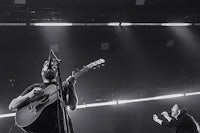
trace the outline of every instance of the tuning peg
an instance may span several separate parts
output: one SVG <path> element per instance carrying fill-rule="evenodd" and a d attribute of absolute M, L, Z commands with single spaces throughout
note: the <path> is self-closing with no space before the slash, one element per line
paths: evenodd
<path fill-rule="evenodd" d="M 76 65 L 75 68 L 75 72 L 76 72 L 80 71 Z"/>
<path fill-rule="evenodd" d="M 80 71 L 77 67 L 76 70 L 75 68 L 76 72 Z"/>

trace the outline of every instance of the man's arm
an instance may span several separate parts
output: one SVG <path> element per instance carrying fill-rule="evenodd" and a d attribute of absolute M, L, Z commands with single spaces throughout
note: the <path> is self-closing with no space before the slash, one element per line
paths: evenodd
<path fill-rule="evenodd" d="M 30 99 L 31 96 L 29 92 L 28 94 L 27 94 L 23 96 L 21 96 L 21 95 L 15 98 L 10 102 L 9 106 L 9 110 L 14 111 L 18 109 L 20 105 L 29 99 Z"/>
<path fill-rule="evenodd" d="M 157 115 L 154 114 L 153 116 L 153 120 L 159 124 L 162 125 L 163 121 L 164 120 L 159 119 Z"/>
<path fill-rule="evenodd" d="M 9 110 L 14 111 L 21 107 L 22 105 L 30 99 L 34 97 L 36 95 L 41 95 L 42 91 L 41 92 L 41 88 L 36 87 L 36 88 L 31 89 L 33 88 L 27 88 L 23 93 L 23 94 L 22 94 L 19 96 L 15 98 L 10 102 L 9 106 Z M 24 93 L 26 90 L 26 94 L 24 94 Z M 32 89 L 31 91 L 29 90 Z"/>
<path fill-rule="evenodd" d="M 165 120 L 166 118 L 169 123 L 172 119 L 169 115 L 168 112 L 165 111 L 161 113 L 165 118 Z"/>
<path fill-rule="evenodd" d="M 70 87 L 69 88 L 69 101 L 68 102 L 70 103 L 68 103 L 71 110 L 75 110 L 77 106 L 78 102 L 78 98 L 75 90 L 75 85 L 74 85 Z"/>
<path fill-rule="evenodd" d="M 158 116 L 154 114 L 153 116 L 153 120 L 162 126 L 168 127 L 171 128 L 174 126 L 170 125 L 168 121 L 164 121 L 158 118 Z"/>
<path fill-rule="evenodd" d="M 74 72 L 72 72 L 72 76 L 69 76 L 64 83 L 64 87 L 65 89 L 63 90 L 69 91 L 68 103 L 68 107 L 69 106 L 71 110 L 75 110 L 77 106 L 78 102 L 78 99 L 77 94 L 75 88 L 75 86 L 76 80 L 74 76 Z"/>

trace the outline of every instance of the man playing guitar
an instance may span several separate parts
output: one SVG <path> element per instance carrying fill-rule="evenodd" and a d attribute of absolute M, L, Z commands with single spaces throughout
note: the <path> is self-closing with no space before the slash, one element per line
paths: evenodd
<path fill-rule="evenodd" d="M 57 62 L 54 60 L 49 59 L 51 60 L 45 61 L 45 62 L 42 69 L 41 74 L 43 82 L 34 84 L 25 89 L 19 96 L 13 99 L 9 105 L 9 110 L 10 110 L 14 111 L 19 110 L 25 106 L 30 104 L 38 99 L 45 98 L 41 96 L 43 96 L 45 88 L 48 88 L 48 86 L 55 85 L 57 88 L 58 84 L 58 83 L 56 79 L 58 75 L 58 69 Z M 22 128 L 26 131 L 32 133 L 59 133 L 59 129 L 62 133 L 64 132 L 63 121 L 62 111 L 60 105 L 58 98 L 56 101 L 51 104 L 50 103 L 46 109 L 45 107 L 41 114 L 31 125 L 25 126 Z M 67 104 L 71 110 L 75 110 L 78 102 L 77 95 L 75 89 L 76 77 L 75 79 L 74 72 L 72 72 L 72 76 L 70 76 L 62 83 L 64 95 L 68 93 L 66 93 L 67 90 L 69 95 L 68 98 L 68 102 Z M 32 113 L 33 114 L 38 112 L 34 110 L 32 111 L 32 106 L 28 106 Z M 73 131 L 72 126 L 71 128 L 71 132 L 73 133 Z M 29 116 L 24 116 L 24 118 L 28 117 Z M 70 121 L 69 120 L 70 124 L 71 125 L 71 119 Z"/>

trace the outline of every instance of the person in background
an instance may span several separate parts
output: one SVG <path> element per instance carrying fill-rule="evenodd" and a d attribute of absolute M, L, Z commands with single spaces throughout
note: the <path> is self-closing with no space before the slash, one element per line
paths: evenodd
<path fill-rule="evenodd" d="M 159 119 L 158 115 L 154 114 L 153 116 L 153 120 L 162 126 L 171 128 L 175 128 L 175 132 L 178 133 L 200 133 L 199 130 L 199 125 L 193 117 L 187 113 L 187 110 L 183 107 L 177 104 L 175 104 L 171 109 L 171 114 L 165 111 L 160 114 L 167 120 L 163 120 Z"/>

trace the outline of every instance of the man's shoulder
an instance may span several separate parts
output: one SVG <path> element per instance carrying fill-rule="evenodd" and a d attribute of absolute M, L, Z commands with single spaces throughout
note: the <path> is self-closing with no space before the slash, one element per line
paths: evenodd
<path fill-rule="evenodd" d="M 32 90 L 36 87 L 42 87 L 44 83 L 36 83 L 29 85 L 25 90 L 31 91 Z"/>
<path fill-rule="evenodd" d="M 44 84 L 45 83 L 35 83 L 31 85 L 27 88 L 41 87 L 40 86 Z"/>
<path fill-rule="evenodd" d="M 191 117 L 192 116 L 187 113 L 186 113 L 182 114 L 182 115 L 180 119 L 188 121 L 192 120 Z"/>
<path fill-rule="evenodd" d="M 41 83 L 35 83 L 33 84 L 28 86 L 20 95 L 22 96 L 33 90 L 35 87 L 40 87 L 41 85 Z"/>

